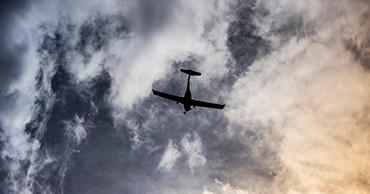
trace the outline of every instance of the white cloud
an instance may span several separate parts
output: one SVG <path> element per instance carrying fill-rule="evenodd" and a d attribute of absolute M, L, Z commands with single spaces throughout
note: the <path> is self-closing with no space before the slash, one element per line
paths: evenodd
<path fill-rule="evenodd" d="M 158 166 L 158 168 L 162 168 L 167 171 L 170 171 L 178 159 L 181 155 L 181 154 L 177 148 L 177 146 L 172 142 L 174 141 L 170 140 L 166 149 Z"/>
<path fill-rule="evenodd" d="M 88 133 L 88 131 L 87 131 L 89 127 L 92 127 L 91 124 L 87 123 L 85 123 L 85 121 L 83 117 L 81 118 L 77 115 L 75 115 L 75 117 L 73 120 L 69 121 L 65 121 L 66 129 L 75 141 L 79 144 L 87 137 Z"/>
<path fill-rule="evenodd" d="M 202 194 L 248 194 L 250 193 L 246 190 L 243 190 L 233 186 L 228 183 L 224 183 L 216 179 L 215 181 L 217 185 L 216 184 L 216 189 L 213 190 L 216 190 L 212 192 L 205 188 Z"/>
<path fill-rule="evenodd" d="M 203 166 L 206 162 L 206 158 L 205 158 L 201 140 L 197 133 L 194 132 L 193 134 L 187 134 L 182 138 L 181 143 L 182 146 L 184 150 L 188 157 L 188 160 L 187 160 L 189 167 L 190 168 L 192 172 L 194 172 L 194 168 Z"/>
<path fill-rule="evenodd" d="M 38 165 L 36 161 L 39 147 L 40 147 L 38 140 L 34 140 L 30 138 L 29 134 L 25 132 L 25 125 L 31 120 L 36 108 L 34 103 L 38 94 L 35 87 L 36 85 L 36 79 L 35 79 L 38 69 L 38 64 L 39 62 L 36 53 L 35 43 L 37 42 L 37 36 L 30 30 L 35 24 L 30 17 L 30 23 L 25 22 L 19 18 L 18 18 L 13 27 L 12 31 L 18 31 L 19 33 L 12 34 L 10 43 L 15 44 L 21 44 L 25 45 L 27 49 L 23 55 L 19 56 L 22 65 L 20 71 L 19 79 L 10 84 L 5 92 L 5 93 L 11 97 L 11 103 L 8 104 L 6 109 L 0 111 L 0 122 L 2 130 L 1 137 L 1 141 L 5 143 L 3 148 L 1 151 L 1 157 L 6 161 L 6 168 L 9 170 L 7 178 L 12 183 L 11 188 L 13 192 L 22 193 L 31 193 L 28 186 L 32 181 L 28 179 L 23 179 L 24 175 L 28 176 L 36 169 Z M 22 163 L 27 160 L 31 160 L 30 169 L 25 174 L 22 168 Z"/>
<path fill-rule="evenodd" d="M 226 44 L 229 19 L 227 1 L 214 0 L 202 1 L 193 1 L 180 0 L 170 9 L 169 20 L 162 27 L 149 32 L 140 32 L 140 24 L 136 24 L 138 3 L 130 1 L 111 1 L 107 2 L 78 0 L 80 1 L 42 1 L 32 4 L 24 16 L 19 18 L 19 26 L 15 27 L 11 42 L 18 45 L 23 41 L 29 41 L 29 49 L 23 59 L 23 68 L 19 80 L 11 85 L 9 93 L 14 95 L 14 104 L 9 105 L 9 111 L 0 111 L 0 117 L 2 128 L 2 142 L 7 142 L 1 157 L 10 159 L 10 174 L 14 179 L 14 192 L 30 192 L 31 184 L 34 180 L 34 174 L 44 165 L 51 162 L 52 158 L 41 158 L 39 151 L 40 146 L 38 141 L 31 141 L 29 135 L 24 132 L 25 126 L 39 110 L 34 104 L 37 97 L 45 98 L 47 102 L 47 110 L 51 109 L 54 102 L 53 95 L 50 86 L 51 78 L 55 70 L 53 62 L 49 61 L 41 67 L 37 52 L 45 34 L 53 37 L 56 29 L 66 23 L 72 24 L 76 29 L 89 18 L 98 15 L 110 15 L 119 14 L 132 23 L 131 30 L 126 39 L 118 40 L 112 40 L 106 50 L 92 54 L 91 62 L 85 65 L 81 63 L 81 57 L 72 54 L 67 56 L 69 70 L 74 74 L 78 81 L 88 81 L 106 67 L 113 79 L 112 96 L 113 107 L 122 108 L 129 108 L 140 99 L 148 95 L 151 91 L 151 86 L 154 81 L 164 76 L 171 65 L 175 61 L 181 61 L 193 54 L 200 56 L 203 60 L 198 70 L 208 72 L 205 80 L 227 72 L 225 65 L 229 56 Z M 181 144 L 188 155 L 188 162 L 191 169 L 201 166 L 206 162 L 199 137 L 185 136 Z M 66 122 L 66 127 L 72 134 L 78 144 L 86 138 L 88 133 L 84 119 L 76 116 L 74 120 Z M 176 146 L 170 142 L 159 166 L 170 170 L 181 155 Z M 40 67 L 44 70 L 44 75 L 41 91 L 36 91 L 36 74 Z M 22 160 L 31 160 L 31 165 L 25 181 L 21 167 Z M 42 115 L 44 120 L 36 134 L 37 138 L 41 138 L 46 129 L 44 125 L 49 115 Z M 78 37 L 75 29 L 69 43 L 73 44 Z M 140 134 L 135 133 L 134 144 L 140 144 Z M 105 64 L 104 68 L 100 64 L 103 60 Z M 106 60 L 105 55 L 112 57 Z"/>
<path fill-rule="evenodd" d="M 108 53 L 102 52 L 104 51 L 100 51 L 93 54 L 91 59 L 89 63 L 85 64 L 83 62 L 82 56 L 78 55 L 75 55 L 74 58 L 71 63 L 70 66 L 71 74 L 72 72 L 75 76 L 78 82 L 88 80 L 90 80 L 99 74 L 102 70 L 103 66 L 102 64 L 105 58 L 103 57 Z"/>
<path fill-rule="evenodd" d="M 229 108 L 227 114 L 232 124 L 241 124 L 245 129 L 262 131 L 265 139 L 255 143 L 252 153 L 263 159 L 263 153 L 259 153 L 261 147 L 269 147 L 278 153 L 282 160 L 294 174 L 307 191 L 322 192 L 321 184 L 343 185 L 337 188 L 328 188 L 332 191 L 349 193 L 359 191 L 367 183 L 370 166 L 367 153 L 369 133 L 365 130 L 369 123 L 368 112 L 369 86 L 370 78 L 368 73 L 347 49 L 343 40 L 350 40 L 360 47 L 364 45 L 366 38 L 368 21 L 362 19 L 362 14 L 368 12 L 365 1 L 355 1 L 341 0 L 337 2 L 325 1 L 279 0 L 258 1 L 258 5 L 270 11 L 268 17 L 254 17 L 261 36 L 265 39 L 271 40 L 275 51 L 255 62 L 245 76 L 237 81 L 230 96 L 233 100 L 226 103 Z M 168 19 L 161 27 L 149 32 L 140 32 L 140 26 L 133 25 L 131 31 L 125 39 L 112 41 L 107 49 L 93 54 L 89 64 L 83 65 L 79 57 L 72 59 L 71 70 L 79 81 L 85 81 L 94 77 L 104 67 L 100 66 L 106 55 L 114 56 L 105 62 L 105 67 L 113 78 L 111 101 L 118 110 L 130 108 L 139 100 L 149 95 L 152 83 L 164 76 L 174 61 L 183 61 L 193 53 L 202 59 L 196 70 L 206 72 L 200 81 L 207 83 L 213 77 L 225 74 L 227 70 L 225 66 L 230 55 L 226 45 L 228 24 L 230 19 L 227 1 L 211 0 L 204 1 L 188 0 L 179 0 L 171 8 Z M 20 80 L 12 85 L 9 92 L 14 94 L 15 102 L 7 112 L 0 112 L 0 119 L 4 132 L 1 138 L 7 143 L 1 155 L 14 161 L 10 166 L 11 176 L 16 177 L 21 170 L 20 161 L 29 158 L 33 158 L 28 178 L 32 179 L 31 174 L 37 171 L 37 152 L 40 146 L 38 141 L 29 142 L 29 136 L 24 131 L 24 126 L 32 117 L 33 103 L 37 94 L 34 90 L 35 82 L 34 78 L 38 67 L 36 48 L 31 47 L 28 56 L 24 58 L 24 68 Z M 138 4 L 129 1 L 89 2 L 83 1 L 60 3 L 53 2 L 42 8 L 34 7 L 30 19 L 33 27 L 25 26 L 23 30 L 33 33 L 41 22 L 56 25 L 61 17 L 68 16 L 72 23 L 78 26 L 93 14 L 121 14 L 135 22 L 141 22 L 135 19 Z M 207 161 L 201 139 L 197 133 L 184 135 L 180 144 L 187 157 L 187 163 L 192 172 L 196 168 L 204 166 Z M 303 17 L 303 30 L 307 30 L 307 36 L 298 38 L 294 35 L 288 36 L 275 34 L 274 28 L 283 26 L 298 15 Z M 158 168 L 170 171 L 182 155 L 177 146 L 170 140 L 159 164 Z M 77 117 L 73 120 L 67 122 L 67 128 L 72 134 L 78 144 L 87 137 L 87 129 L 82 118 Z M 228 183 L 218 182 L 219 190 L 214 191 L 205 189 L 203 193 L 249 193 Z M 133 131 L 134 149 L 142 144 L 139 128 L 144 126 L 136 125 L 128 125 Z M 29 192 L 26 184 L 14 179 L 15 190 Z M 15 33 L 13 38 L 14 44 L 24 41 L 24 37 L 18 38 L 23 33 Z M 34 41 L 31 45 L 38 45 L 41 37 L 29 36 Z M 301 191 L 294 185 L 289 185 L 291 193 Z M 310 25 L 314 26 L 314 35 L 308 33 Z M 275 181 L 285 179 L 279 173 Z M 261 125 L 263 129 L 272 127 L 274 131 L 261 130 Z M 44 70 L 52 75 L 52 64 L 49 70 Z M 48 157 L 42 165 L 53 160 Z M 117 118 L 126 118 L 118 112 Z M 39 14 L 45 10 L 52 10 L 45 14 Z M 288 180 L 283 180 L 281 184 L 289 184 Z M 340 183 L 348 183 L 353 185 L 348 187 Z M 280 142 L 281 133 L 285 140 Z M 48 86 L 44 92 L 50 92 Z M 237 136 L 239 131 L 233 131 Z"/>
<path fill-rule="evenodd" d="M 166 74 L 172 63 L 176 61 L 183 61 L 193 54 L 197 55 L 204 59 L 200 65 L 198 71 L 207 71 L 207 78 L 225 73 L 227 69 L 225 67 L 229 54 L 226 44 L 227 36 L 227 28 L 230 20 L 227 16 L 228 4 L 222 1 L 212 0 L 203 2 L 195 1 L 179 1 L 176 5 L 171 8 L 169 21 L 159 29 L 152 32 L 149 36 L 140 32 L 135 32 L 129 40 L 124 40 L 116 42 L 111 48 L 111 52 L 118 56 L 118 60 L 108 65 L 113 79 L 113 94 L 112 99 L 117 107 L 129 108 L 140 99 L 150 94 L 152 83 Z M 210 27 L 206 28 L 207 23 Z"/>
<path fill-rule="evenodd" d="M 275 178 L 276 184 L 290 192 L 307 193 L 362 193 L 369 189 L 365 180 L 369 180 L 368 171 L 370 164 L 368 160 L 370 155 L 366 153 L 370 133 L 365 129 L 370 121 L 368 114 L 370 91 L 370 73 L 348 48 L 348 43 L 362 45 L 368 40 L 368 36 L 362 32 L 367 29 L 367 25 L 361 25 L 354 21 L 363 21 L 364 14 L 369 11 L 369 6 L 365 6 L 361 0 L 358 4 L 345 0 L 333 3 L 329 1 L 319 1 L 309 2 L 284 0 L 280 1 L 263 2 L 272 15 L 266 17 L 266 23 L 260 18 L 261 35 L 274 42 L 274 52 L 254 63 L 244 77 L 238 80 L 233 88 L 232 99 L 227 103 L 231 108 L 227 113 L 230 121 L 241 124 L 244 128 L 242 134 L 247 130 L 261 130 L 261 126 L 272 130 L 262 130 L 265 137 L 276 137 L 275 141 L 282 137 L 282 142 L 264 141 L 263 146 L 273 148 L 293 176 L 280 175 Z M 285 27 L 281 22 L 290 22 L 291 17 L 283 13 L 293 13 L 296 9 L 298 16 L 302 16 L 303 23 L 314 21 L 314 32 L 298 39 L 295 35 L 278 34 L 266 26 Z M 235 135 L 241 133 L 234 131 Z"/>

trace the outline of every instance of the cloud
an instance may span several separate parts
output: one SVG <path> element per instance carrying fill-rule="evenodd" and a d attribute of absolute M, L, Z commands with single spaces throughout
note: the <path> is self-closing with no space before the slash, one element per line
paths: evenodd
<path fill-rule="evenodd" d="M 227 183 L 224 183 L 216 179 L 215 182 L 217 183 L 217 187 L 216 191 L 211 192 L 206 189 L 204 189 L 202 194 L 235 194 L 249 194 L 249 192 L 244 190 L 242 190 L 238 188 L 236 188 Z"/>
<path fill-rule="evenodd" d="M 226 72 L 225 63 L 226 65 L 229 55 L 226 44 L 228 22 L 227 15 L 227 4 L 223 2 L 213 1 L 209 1 L 200 3 L 191 1 L 178 1 L 175 3 L 170 3 L 170 6 L 165 6 L 160 9 L 156 10 L 156 6 L 151 7 L 153 14 L 161 18 L 163 14 L 167 14 L 169 19 L 166 19 L 159 29 L 156 28 L 150 31 L 150 36 L 147 35 L 148 31 L 143 34 L 140 27 L 135 33 L 130 34 L 130 39 L 120 41 L 112 46 L 112 53 L 119 57 L 117 62 L 109 64 L 109 70 L 113 78 L 112 95 L 112 99 L 116 107 L 131 108 L 133 104 L 137 102 L 150 94 L 152 83 L 167 74 L 172 64 L 178 62 L 184 61 L 193 55 L 198 56 L 203 59 L 197 68 L 201 71 L 207 69 L 209 77 L 217 75 L 221 75 Z M 125 49 L 120 49 L 121 45 L 125 45 Z M 150 20 L 146 22 L 156 22 Z M 140 23 L 135 25 L 143 25 Z"/>
<path fill-rule="evenodd" d="M 264 132 L 266 136 L 283 137 L 278 143 L 266 142 L 264 146 L 278 146 L 275 150 L 288 170 L 291 177 L 279 173 L 274 179 L 286 192 L 311 193 L 340 193 L 365 192 L 369 189 L 367 181 L 369 178 L 365 169 L 369 166 L 367 151 L 369 132 L 365 129 L 369 124 L 368 112 L 370 91 L 368 86 L 370 75 L 363 60 L 359 60 L 354 51 L 348 48 L 348 44 L 365 45 L 369 38 L 363 31 L 369 27 L 364 19 L 369 8 L 369 4 L 363 1 L 354 2 L 344 1 L 333 3 L 329 1 L 317 2 L 291 1 L 259 1 L 260 10 L 266 9 L 268 14 L 255 19 L 260 29 L 259 34 L 272 42 L 273 52 L 257 61 L 251 66 L 245 76 L 237 81 L 231 94 L 234 98 L 228 102 L 231 108 L 227 113 L 232 123 L 238 123 L 243 126 L 244 130 L 233 132 L 243 134 L 248 129 L 261 130 L 260 126 L 270 129 Z M 294 16 L 302 18 L 300 27 L 295 29 L 285 25 L 294 22 Z M 364 21 L 363 25 L 355 21 Z"/>
<path fill-rule="evenodd" d="M 38 167 L 30 164 L 26 161 L 34 162 L 38 159 L 36 156 L 41 142 L 30 138 L 29 134 L 25 132 L 25 127 L 33 115 L 34 103 L 37 93 L 35 90 L 35 79 L 37 72 L 37 66 L 38 60 L 36 56 L 34 35 L 29 28 L 34 26 L 32 22 L 28 23 L 24 22 L 25 16 L 28 12 L 33 1 L 18 1 L 16 2 L 2 2 L 0 8 L 4 16 L 0 19 L 1 33 L 0 64 L 1 62 L 0 73 L 0 117 L 1 141 L 3 145 L 1 151 L 1 159 L 4 166 L 3 170 L 7 176 L 6 178 L 2 177 L 4 181 L 4 185 L 1 184 L 1 191 L 6 193 L 13 192 L 30 192 L 29 188 L 27 188 L 27 184 L 32 184 L 32 174 Z M 28 170 L 23 169 L 28 164 Z M 32 20 L 32 18 L 27 19 Z"/>
<path fill-rule="evenodd" d="M 6 97 L 6 93 L 8 85 L 9 84 L 20 76 L 21 66 L 22 62 L 19 60 L 23 54 L 27 51 L 29 44 L 28 46 L 27 42 L 21 39 L 16 40 L 9 34 L 12 32 L 14 23 L 17 23 L 16 18 L 19 17 L 20 13 L 26 11 L 30 2 L 24 1 L 20 1 L 18 2 L 1 2 L 0 6 L 0 10 L 3 16 L 0 20 L 1 31 L 0 34 L 0 42 L 2 46 L 0 49 L 0 63 L 2 64 L 0 67 L 1 76 L 0 77 L 0 93 L 1 97 L 0 104 L 0 109 L 3 110 L 6 108 L 6 102 L 11 102 L 11 98 L 10 100 L 9 97 Z"/>
<path fill-rule="evenodd" d="M 158 166 L 158 168 L 162 168 L 167 171 L 170 171 L 179 157 L 181 156 L 181 154 L 177 148 L 176 144 L 175 146 L 172 140 L 170 140 L 166 149 L 160 162 Z"/>
<path fill-rule="evenodd" d="M 5 53 L 16 53 L 15 68 L 10 68 L 1 89 L 5 88 L 0 107 L 2 154 L 8 172 L 7 188 L 13 187 L 14 192 L 35 192 L 40 191 L 78 193 L 89 191 L 103 192 L 152 193 L 290 193 L 335 193 L 366 192 L 369 166 L 367 151 L 369 134 L 366 129 L 368 125 L 368 94 L 369 24 L 366 14 L 369 10 L 368 2 L 343 0 L 337 2 L 292 0 L 246 2 L 165 0 L 151 1 L 79 1 L 30 2 L 30 7 L 11 29 L 11 43 L 3 47 Z M 192 68 L 203 73 L 191 84 L 195 98 L 212 100 L 227 99 L 224 111 L 196 109 L 184 117 L 180 105 L 153 97 L 150 93 L 153 86 L 170 93 L 183 94 L 185 77 L 177 70 L 181 67 Z M 12 13 L 4 10 L 9 18 Z M 22 6 L 15 11 L 24 10 Z"/>
<path fill-rule="evenodd" d="M 88 133 L 87 129 L 92 127 L 91 124 L 85 122 L 84 118 L 79 118 L 77 114 L 74 119 L 71 121 L 67 121 L 65 122 L 66 128 L 67 131 L 72 134 L 72 138 L 74 138 L 78 145 L 79 144 L 80 144 L 82 140 L 83 140 L 87 137 Z"/>
<path fill-rule="evenodd" d="M 3 150 L 3 159 L 9 160 L 15 166 L 9 165 L 9 179 L 14 181 L 6 187 L 13 187 L 13 192 L 31 192 L 41 190 L 47 190 L 51 192 L 59 192 L 63 184 L 74 148 L 86 138 L 90 132 L 86 124 L 93 121 L 100 124 L 93 134 L 99 133 L 103 121 L 112 128 L 110 117 L 112 110 L 106 107 L 114 107 L 118 113 L 116 119 L 126 119 L 126 114 L 120 114 L 123 109 L 129 114 L 133 106 L 149 95 L 151 85 L 155 80 L 163 78 L 174 63 L 180 63 L 194 56 L 199 59 L 198 70 L 209 69 L 208 73 L 204 78 L 208 80 L 227 71 L 225 67 L 229 55 L 226 45 L 228 22 L 228 4 L 222 1 L 208 1 L 200 4 L 194 1 L 156 1 L 155 3 L 147 1 L 132 2 L 126 1 L 112 1 L 103 3 L 99 1 L 68 1 L 63 3 L 56 1 L 30 3 L 30 9 L 25 12 L 26 18 L 18 18 L 21 33 L 15 35 L 27 34 L 23 37 L 29 47 L 25 55 L 19 56 L 22 66 L 19 70 L 20 79 L 6 86 L 9 87 L 8 96 L 13 104 L 5 106 L 11 111 L 2 111 L 2 141 L 7 147 Z M 156 139 L 150 136 L 158 127 L 154 120 L 143 125 L 139 122 L 133 126 L 116 125 L 117 128 L 124 128 L 118 136 L 131 139 L 131 134 L 135 136 L 132 140 L 146 148 L 151 147 L 150 153 L 157 154 L 159 147 L 169 140 L 165 137 Z M 205 164 L 205 159 L 199 137 L 186 136 L 182 143 L 186 149 L 190 169 L 197 168 Z M 148 114 L 150 119 L 155 119 L 155 113 L 142 111 L 138 114 Z M 166 167 L 173 168 L 175 161 L 166 163 Z M 104 83 L 95 85 L 104 74 Z M 130 155 L 141 154 L 142 150 L 137 149 Z M 174 142 L 180 142 L 181 135 Z M 188 148 L 196 148 L 195 153 Z M 167 161 L 165 152 L 163 159 Z M 105 111 L 103 116 L 99 111 Z M 124 149 L 131 150 L 130 146 Z M 150 170 L 151 166 L 144 168 Z M 19 39 L 14 35 L 14 40 Z M 101 153 L 93 153 L 97 156 Z M 146 131 L 152 132 L 147 135 Z"/>
<path fill-rule="evenodd" d="M 198 135 L 198 134 L 194 132 L 191 136 L 191 134 L 187 134 L 182 138 L 181 143 L 182 146 L 184 150 L 188 157 L 188 165 L 192 172 L 194 171 L 194 168 L 203 166 L 206 162 L 207 161 L 204 155 L 201 140 Z"/>

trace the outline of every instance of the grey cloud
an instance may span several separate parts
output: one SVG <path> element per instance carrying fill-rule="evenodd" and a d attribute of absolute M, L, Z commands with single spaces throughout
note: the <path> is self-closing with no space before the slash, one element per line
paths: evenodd
<path fill-rule="evenodd" d="M 6 112 L 10 109 L 10 105 L 14 103 L 14 99 L 17 94 L 9 94 L 8 91 L 9 84 L 18 79 L 21 71 L 22 65 L 20 60 L 24 54 L 27 50 L 29 46 L 27 42 L 21 42 L 16 45 L 12 44 L 11 32 L 14 32 L 13 24 L 16 23 L 16 17 L 22 16 L 22 15 L 28 8 L 30 1 L 18 0 L 20 1 L 1 1 L 0 6 L 0 11 L 1 15 L 0 22 L 0 77 L 0 112 L 4 114 Z M 0 171 L 0 188 L 5 188 L 7 187 L 6 177 L 7 175 L 6 162 L 0 161 L 1 166 Z M 6 142 L 0 142 L 0 150 L 4 150 Z M 0 125 L 0 135 L 3 136 L 3 129 Z M 0 190 L 1 191 L 6 192 L 2 189 Z"/>
<path fill-rule="evenodd" d="M 100 15 L 93 15 L 89 20 L 84 22 L 79 28 L 78 32 L 79 36 L 79 39 L 75 46 L 76 51 L 83 56 L 83 63 L 86 64 L 91 60 L 92 55 L 101 50 L 105 49 L 109 45 L 110 41 L 117 39 L 124 39 L 130 31 L 130 24 L 123 16 L 119 15 L 102 16 Z"/>
<path fill-rule="evenodd" d="M 176 8 L 177 1 L 165 0 L 157 0 L 153 1 L 149 0 L 140 0 L 136 3 L 139 3 L 138 10 L 135 15 L 136 18 L 139 22 L 139 26 L 144 34 L 148 34 L 149 35 L 154 32 L 162 29 L 167 26 L 172 19 L 173 19 L 174 15 L 173 13 Z"/>
<path fill-rule="evenodd" d="M 36 87 L 39 93 L 34 105 L 35 109 L 34 116 L 25 127 L 25 131 L 31 135 L 29 141 L 39 141 L 41 145 L 33 159 L 31 158 L 21 162 L 26 164 L 21 166 L 21 171 L 26 171 L 26 174 L 18 174 L 21 176 L 13 181 L 14 183 L 7 182 L 9 185 L 3 188 L 5 192 L 23 192 L 27 190 L 34 192 L 38 192 L 44 190 L 49 190 L 54 193 L 60 193 L 63 189 L 63 185 L 64 181 L 71 157 L 76 150 L 76 147 L 87 137 L 89 128 L 92 128 L 95 124 L 93 120 L 97 112 L 103 110 L 101 103 L 110 84 L 110 78 L 104 70 L 98 73 L 97 77 L 84 84 L 79 85 L 70 71 L 70 56 L 75 54 L 73 38 L 74 30 L 79 29 L 75 26 L 62 23 L 53 33 L 45 34 L 38 49 L 38 53 L 40 58 L 40 67 L 37 79 Z M 14 185 L 20 185 L 12 191 L 8 189 Z M 78 38 L 89 40 L 90 36 L 85 37 L 82 36 Z M 84 118 L 84 124 L 80 123 L 78 118 Z M 97 36 L 101 36 L 98 32 L 93 34 Z M 115 38 L 111 35 L 108 39 Z M 31 177 L 28 179 L 24 178 L 27 176 Z M 7 181 L 11 178 L 12 177 L 7 177 Z M 41 31 L 46 29 L 42 27 Z"/>
<path fill-rule="evenodd" d="M 0 95 L 0 110 L 3 111 L 7 109 L 7 104 L 12 102 L 13 98 L 6 95 L 7 90 L 10 83 L 18 78 L 22 65 L 20 60 L 25 52 L 29 46 L 27 42 L 22 42 L 16 45 L 12 43 L 11 33 L 14 32 L 14 25 L 16 22 L 16 17 L 20 17 L 29 7 L 30 1 L 19 0 L 17 1 L 2 1 L 0 4 L 0 11 L 2 15 L 0 22 L 0 29 L 1 27 L 0 36 Z"/>
<path fill-rule="evenodd" d="M 256 2 L 254 1 L 237 2 L 233 7 L 235 11 L 236 17 L 235 21 L 232 21 L 228 30 L 228 39 L 227 44 L 233 57 L 235 64 L 229 63 L 231 75 L 228 77 L 228 81 L 237 79 L 240 75 L 247 71 L 249 66 L 254 62 L 254 60 L 266 54 L 271 51 L 271 49 L 268 41 L 259 36 L 257 31 L 258 27 L 254 24 L 253 20 L 256 14 L 260 13 L 259 11 L 255 11 L 255 6 Z"/>
<path fill-rule="evenodd" d="M 148 49 L 147 54 L 156 53 L 157 46 L 146 48 L 145 40 L 151 42 L 154 36 L 146 36 L 173 24 L 176 18 L 172 18 L 181 7 L 177 2 L 164 0 L 156 1 L 139 1 L 133 15 L 128 19 L 119 14 L 93 13 L 85 21 L 61 18 L 58 27 L 46 24 L 38 30 L 44 36 L 38 48 L 41 68 L 38 78 L 38 91 L 43 89 L 51 95 L 39 98 L 35 104 L 40 108 L 25 130 L 34 138 L 39 138 L 41 144 L 39 159 L 54 158 L 52 162 L 44 164 L 35 176 L 35 184 L 31 186 L 34 192 L 48 189 L 55 193 L 197 193 L 203 192 L 205 186 L 218 187 L 216 179 L 239 188 L 258 192 L 261 186 L 272 187 L 278 174 L 283 175 L 285 169 L 277 155 L 278 145 L 270 142 L 280 142 L 279 136 L 271 132 L 270 129 L 254 125 L 243 128 L 230 122 L 223 112 L 229 108 L 227 103 L 225 110 L 219 111 L 197 108 L 185 117 L 182 113 L 182 106 L 151 95 L 135 100 L 131 108 L 124 109 L 120 122 L 116 122 L 115 113 L 117 104 L 111 102 L 113 84 L 124 84 L 137 86 L 136 90 L 150 89 L 143 87 L 140 79 L 124 79 L 125 83 L 115 77 L 115 72 L 120 77 L 131 76 L 125 73 L 135 66 L 129 66 L 134 62 L 118 56 L 135 40 L 129 39 L 144 34 L 144 41 L 134 44 L 134 55 Z M 241 2 L 236 7 L 236 19 L 229 25 L 226 45 L 232 55 L 227 64 L 228 75 L 210 77 L 209 81 L 204 81 L 209 72 L 204 71 L 202 76 L 192 79 L 192 91 L 195 98 L 223 102 L 232 97 L 228 95 L 237 80 L 246 72 L 253 61 L 271 52 L 270 42 L 257 35 L 257 27 L 252 22 L 255 3 Z M 156 81 L 150 80 L 149 86 L 178 95 L 183 95 L 186 85 L 186 75 L 179 72 L 180 68 L 203 69 L 211 71 L 218 71 L 203 66 L 207 58 L 200 48 L 193 48 L 200 50 L 188 51 L 180 57 L 176 56 L 158 76 Z M 66 122 L 76 121 L 76 116 L 95 126 L 88 129 L 86 139 L 76 142 L 76 136 L 71 137 Z M 158 169 L 166 151 L 170 147 L 169 140 L 174 144 L 186 156 L 178 157 L 167 165 L 171 170 L 164 172 Z M 97 60 L 101 68 L 87 80 L 78 80 L 76 75 L 84 73 L 94 57 L 99 51 L 104 53 L 102 60 Z M 134 78 L 144 70 L 157 67 L 151 64 L 146 64 L 137 71 Z M 116 52 L 110 53 L 111 46 L 118 42 L 123 44 Z M 50 97 L 55 98 L 50 109 L 45 108 Z M 36 135 L 44 122 L 46 131 L 40 135 Z M 78 65 L 83 66 L 79 72 L 72 68 Z M 117 62 L 123 69 L 113 69 Z M 212 17 L 213 25 L 218 25 L 217 20 Z M 82 57 L 81 63 L 72 60 Z M 121 91 L 129 94 L 134 91 L 128 90 Z M 207 4 L 204 9 L 213 7 Z M 165 39 L 159 39 L 166 44 Z"/>

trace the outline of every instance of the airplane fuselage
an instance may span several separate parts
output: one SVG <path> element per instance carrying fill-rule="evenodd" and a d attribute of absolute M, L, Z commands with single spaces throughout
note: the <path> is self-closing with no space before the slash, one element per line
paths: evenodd
<path fill-rule="evenodd" d="M 184 96 L 184 104 L 183 102 L 185 112 L 183 113 L 185 113 L 191 110 L 190 103 L 192 97 L 190 89 L 190 76 L 189 74 L 188 80 L 187 89 Z"/>

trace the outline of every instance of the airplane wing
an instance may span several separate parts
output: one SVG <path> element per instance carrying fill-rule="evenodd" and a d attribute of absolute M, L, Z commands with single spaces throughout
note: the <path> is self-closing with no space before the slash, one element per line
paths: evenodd
<path fill-rule="evenodd" d="M 191 100 L 190 102 L 191 106 L 206 107 L 208 108 L 223 109 L 225 105 L 211 103 L 202 101 L 195 100 Z"/>
<path fill-rule="evenodd" d="M 154 95 L 155 95 L 171 100 L 178 102 L 183 103 L 183 97 L 181 97 L 165 93 L 154 90 L 152 90 Z"/>

